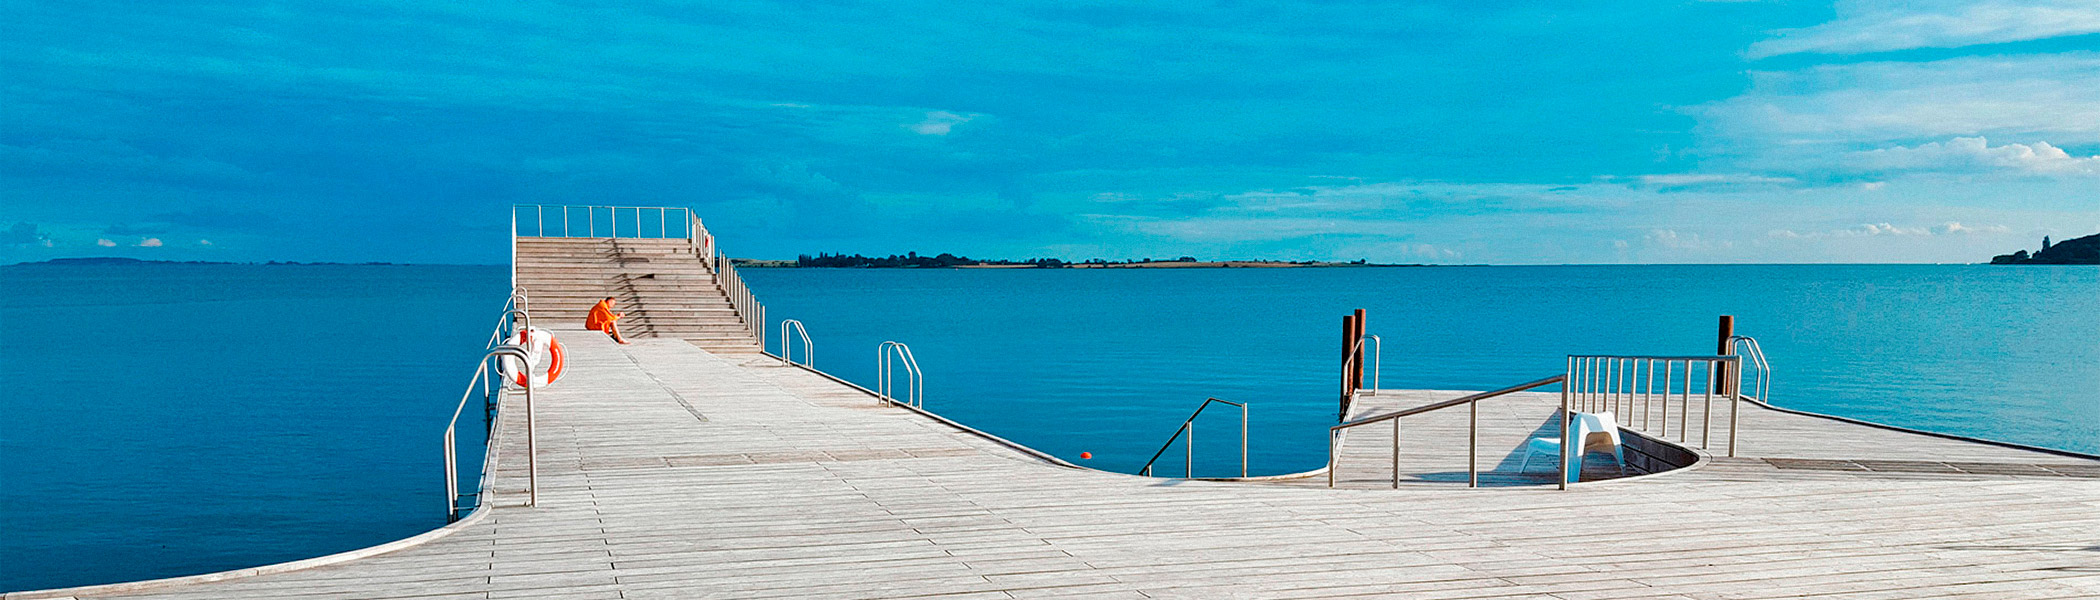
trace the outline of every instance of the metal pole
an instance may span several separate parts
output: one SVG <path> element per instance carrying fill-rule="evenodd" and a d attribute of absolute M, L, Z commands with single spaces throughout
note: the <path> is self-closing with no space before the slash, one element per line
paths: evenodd
<path fill-rule="evenodd" d="M 1243 404 L 1240 406 L 1242 414 L 1241 430 L 1242 436 L 1241 467 L 1241 477 L 1244 478 L 1248 476 L 1248 420 L 1247 415 L 1248 407 Z"/>
<path fill-rule="evenodd" d="M 1728 455 L 1734 458 L 1736 450 L 1736 439 L 1738 435 L 1738 424 L 1740 412 L 1740 404 L 1742 397 L 1740 390 L 1741 377 L 1740 358 L 1735 367 L 1735 380 L 1730 399 L 1731 413 L 1729 427 Z"/>
<path fill-rule="evenodd" d="M 457 483 L 454 431 L 448 427 L 444 437 L 444 455 L 446 463 L 445 477 L 448 490 L 446 496 L 448 507 L 448 513 L 447 523 L 457 521 Z"/>
<path fill-rule="evenodd" d="M 1185 460 L 1185 479 L 1193 479 L 1193 421 L 1184 424 L 1186 457 Z"/>
<path fill-rule="evenodd" d="M 1399 489 L 1400 473 L 1400 439 L 1399 435 L 1400 429 L 1400 418 L 1396 417 L 1390 420 L 1393 424 L 1392 439 L 1392 489 Z"/>
<path fill-rule="evenodd" d="M 1328 454 L 1329 460 L 1327 471 L 1328 487 L 1331 488 L 1335 487 L 1336 479 L 1336 471 L 1338 467 L 1336 456 L 1336 439 L 1340 433 L 1336 430 L 1330 429 L 1330 434 Z"/>
<path fill-rule="evenodd" d="M 1689 396 L 1692 389 L 1693 371 L 1692 360 L 1684 361 L 1686 367 L 1684 384 L 1681 399 L 1682 403 L 1680 407 L 1680 425 L 1678 441 L 1683 442 L 1687 441 L 1689 402 Z"/>
<path fill-rule="evenodd" d="M 1355 319 L 1354 351 L 1352 357 L 1353 361 L 1350 374 L 1350 382 L 1353 389 L 1360 389 L 1363 378 L 1365 351 L 1363 346 L 1367 329 L 1367 315 L 1365 309 L 1359 308 L 1354 310 L 1353 315 Z"/>
<path fill-rule="evenodd" d="M 1477 488 L 1479 483 L 1478 460 L 1478 416 L 1477 411 L 1478 401 L 1469 402 L 1469 454 L 1468 458 L 1469 468 L 1469 487 Z"/>
<path fill-rule="evenodd" d="M 532 380 L 532 371 L 534 367 L 529 360 L 520 359 L 524 365 L 521 371 L 524 382 L 526 419 L 528 429 L 527 433 L 528 489 L 528 506 L 537 506 L 537 463 L 536 440 L 536 416 Z"/>
<path fill-rule="evenodd" d="M 1642 430 L 1650 428 L 1650 419 L 1653 407 L 1654 378 L 1653 367 L 1655 360 L 1647 360 L 1647 368 L 1646 387 L 1642 397 Z"/>
<path fill-rule="evenodd" d="M 1659 436 L 1667 438 L 1668 413 L 1670 392 L 1675 374 L 1675 361 L 1665 361 L 1666 370 L 1662 389 L 1663 395 L 1660 410 Z"/>
<path fill-rule="evenodd" d="M 1571 396 L 1569 382 L 1563 381 L 1563 388 L 1561 402 L 1561 420 L 1560 429 L 1562 442 L 1561 446 L 1560 469 L 1556 478 L 1558 489 L 1563 490 L 1567 489 L 1567 477 L 1569 470 L 1570 424 Z M 1573 371 L 1574 359 L 1570 358 L 1569 367 Z"/>
<path fill-rule="evenodd" d="M 1716 385 L 1711 384 L 1705 388 L 1703 416 L 1701 449 L 1706 449 L 1710 447 L 1710 441 L 1712 427 L 1711 422 L 1713 407 L 1713 399 Z M 1718 361 L 1708 362 L 1710 373 L 1718 377 L 1723 376 L 1726 370 L 1726 365 Z"/>

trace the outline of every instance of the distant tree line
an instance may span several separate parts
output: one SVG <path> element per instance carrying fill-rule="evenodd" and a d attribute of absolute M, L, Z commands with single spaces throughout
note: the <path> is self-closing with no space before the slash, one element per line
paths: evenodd
<path fill-rule="evenodd" d="M 1066 265 L 1063 260 L 1052 258 L 1033 258 L 1019 261 L 1007 260 L 981 260 L 945 253 L 932 256 L 922 256 L 913 251 L 903 255 L 891 255 L 880 257 L 822 253 L 814 255 L 800 255 L 796 261 L 798 267 L 839 268 L 937 268 L 984 265 L 1005 266 L 1028 266 L 1044 268 L 1057 268 Z"/>

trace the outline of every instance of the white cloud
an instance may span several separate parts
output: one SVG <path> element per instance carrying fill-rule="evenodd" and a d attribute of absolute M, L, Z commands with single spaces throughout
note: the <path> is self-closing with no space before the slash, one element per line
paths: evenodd
<path fill-rule="evenodd" d="M 1699 122 L 1702 144 L 1709 155 L 1745 157 L 1750 161 L 1736 167 L 1764 171 L 1826 164 L 1832 154 L 1929 140 L 1981 136 L 2003 139 L 2047 139 L 2053 143 L 2074 145 L 2100 143 L 2100 53 L 2077 52 L 2045 55 L 1971 57 L 1925 62 L 1878 62 L 1824 65 L 1793 71 L 1752 73 L 1752 87 L 1740 96 L 1687 109 Z"/>
<path fill-rule="evenodd" d="M 1838 3 L 1836 20 L 1816 26 L 1778 32 L 1778 37 L 1753 44 L 1746 54 L 1753 59 L 1795 53 L 1862 53 L 1918 48 L 1944 48 L 2039 39 L 2100 32 L 2100 4 L 2087 0 L 2027 0 L 1968 2 L 1945 0 L 1922 2 L 1914 0 L 1849 0 Z"/>
<path fill-rule="evenodd" d="M 1932 227 L 1916 226 L 1898 226 L 1888 222 L 1868 223 L 1842 229 L 1802 232 L 1786 229 L 1776 229 L 1767 232 L 1767 238 L 1784 239 L 1839 238 L 1855 238 L 1892 236 L 1923 237 L 1943 235 L 1962 235 L 1984 233 L 2009 233 L 2011 228 L 2001 225 L 1991 225 L 1973 226 L 1951 221 L 1941 225 Z"/>
<path fill-rule="evenodd" d="M 103 247 L 114 247 L 117 245 L 114 241 L 107 239 L 98 239 L 96 242 L 97 245 Z"/>
<path fill-rule="evenodd" d="M 1948 222 L 1934 230 L 1939 234 L 1962 234 L 1985 233 L 2010 233 L 2012 228 L 2002 225 L 1969 226 L 1959 222 Z"/>
<path fill-rule="evenodd" d="M 163 241 L 158 238 L 145 238 L 136 245 L 140 247 L 160 247 L 164 245 Z"/>
<path fill-rule="evenodd" d="M 949 134 L 954 126 L 974 120 L 975 115 L 963 115 L 945 111 L 934 111 L 926 113 L 924 121 L 908 125 L 908 128 L 918 134 L 942 136 Z"/>
<path fill-rule="evenodd" d="M 2037 142 L 2033 145 L 2009 143 L 1993 147 L 1982 137 L 1958 137 L 1946 142 L 1936 142 L 1907 147 L 1902 146 L 1855 153 L 1850 156 L 1850 162 L 1858 168 L 1876 170 L 1979 171 L 1988 170 L 2009 170 L 2026 173 L 2100 175 L 2100 156 L 2076 157 L 2046 142 Z"/>
<path fill-rule="evenodd" d="M 215 245 L 210 240 L 206 239 L 200 239 L 197 243 L 201 246 L 210 246 Z"/>
<path fill-rule="evenodd" d="M 1687 234 L 1682 234 L 1674 230 L 1664 229 L 1650 230 L 1643 239 L 1650 244 L 1677 250 L 1705 249 L 1710 246 L 1709 242 L 1703 239 L 1697 233 Z"/>

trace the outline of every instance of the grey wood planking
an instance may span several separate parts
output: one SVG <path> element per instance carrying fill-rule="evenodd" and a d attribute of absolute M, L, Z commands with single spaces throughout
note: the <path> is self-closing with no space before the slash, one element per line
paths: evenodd
<path fill-rule="evenodd" d="M 1464 469 L 1462 417 L 1402 424 L 1403 464 L 1417 481 L 1401 490 L 1374 489 L 1389 473 L 1390 438 L 1354 434 L 1344 443 L 1344 474 L 1361 470 L 1365 490 L 1168 480 L 1060 468 L 874 400 L 853 389 L 760 356 L 711 354 L 677 340 L 650 339 L 624 348 L 576 331 L 563 335 L 570 352 L 567 377 L 538 393 L 541 506 L 520 507 L 524 482 L 519 398 L 507 398 L 491 517 L 458 533 L 411 549 L 333 566 L 121 596 L 171 598 L 1325 598 L 1384 596 L 1419 598 L 2082 598 L 2100 594 L 2100 555 L 2091 543 L 2100 482 L 2072 478 L 1964 474 L 1893 478 L 1722 465 L 1642 479 L 1581 485 L 1564 492 L 1541 486 L 1468 490 L 1447 475 Z M 2064 461 L 2057 457 L 1878 430 L 1768 411 L 1747 417 L 1743 448 L 1793 458 L 1917 459 L 1920 451 L 1948 460 L 2018 464 Z M 1482 466 L 1501 465 L 1557 408 L 1558 393 L 1483 407 Z M 1461 392 L 1392 392 L 1377 397 L 1394 405 L 1453 397 Z"/>

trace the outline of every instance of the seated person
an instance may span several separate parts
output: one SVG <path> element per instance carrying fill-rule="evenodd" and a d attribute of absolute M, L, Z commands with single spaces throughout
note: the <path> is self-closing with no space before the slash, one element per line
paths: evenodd
<path fill-rule="evenodd" d="M 586 319 L 585 327 L 590 330 L 602 331 L 606 333 L 615 341 L 621 344 L 629 344 L 619 332 L 617 326 L 617 320 L 625 315 L 612 312 L 616 300 L 610 296 L 598 302 L 590 310 Z"/>

